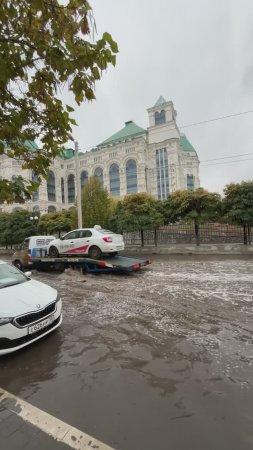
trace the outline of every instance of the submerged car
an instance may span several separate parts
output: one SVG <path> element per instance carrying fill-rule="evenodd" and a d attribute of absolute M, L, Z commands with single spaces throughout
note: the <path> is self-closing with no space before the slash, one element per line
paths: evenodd
<path fill-rule="evenodd" d="M 0 261 L 0 355 L 4 355 L 13 352 L 33 343 L 59 327 L 62 321 L 62 301 L 57 291 L 49 286 L 45 284 L 30 278 L 31 272 L 23 273 L 14 266 L 3 261 Z"/>
<path fill-rule="evenodd" d="M 97 225 L 93 228 L 84 228 L 71 231 L 59 239 L 56 239 L 50 242 L 47 250 L 50 257 L 55 258 L 61 255 L 87 255 L 93 259 L 99 259 L 104 254 L 108 254 L 111 256 L 116 256 L 119 251 L 123 251 L 125 247 L 122 234 L 116 234 L 111 231 L 104 229 Z"/>

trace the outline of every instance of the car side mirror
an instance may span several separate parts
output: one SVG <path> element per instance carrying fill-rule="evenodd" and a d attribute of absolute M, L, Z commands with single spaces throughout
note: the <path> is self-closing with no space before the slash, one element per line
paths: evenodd
<path fill-rule="evenodd" d="M 30 278 L 32 274 L 32 272 L 30 271 L 28 271 L 24 273 L 26 277 Z"/>

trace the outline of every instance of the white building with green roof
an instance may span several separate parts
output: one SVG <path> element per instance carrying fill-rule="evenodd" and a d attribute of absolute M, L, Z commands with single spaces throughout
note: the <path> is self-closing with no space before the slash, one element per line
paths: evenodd
<path fill-rule="evenodd" d="M 199 188 L 199 161 L 196 151 L 185 135 L 180 132 L 176 120 L 177 115 L 172 102 L 160 97 L 152 108 L 148 108 L 149 126 L 146 130 L 131 121 L 127 121 L 123 128 L 102 142 L 89 152 L 79 153 L 78 162 L 79 182 L 83 188 L 90 177 L 95 176 L 106 189 L 115 197 L 121 198 L 128 194 L 139 192 L 146 192 L 158 199 L 163 200 L 176 190 L 191 189 Z M 43 213 L 50 211 L 72 208 L 76 197 L 76 176 L 75 157 L 73 149 L 65 149 L 62 157 L 57 157 L 53 162 L 50 168 L 47 181 L 43 181 L 38 191 L 28 205 L 5 205 L 4 209 L 10 211 L 16 208 L 28 206 L 33 211 L 39 210 Z M 10 159 L 3 154 L 0 158 L 0 176 L 11 179 L 16 176 L 21 175 L 25 178 L 32 178 L 32 171 L 22 170 L 22 162 Z M 36 151 L 35 144 L 30 143 L 33 147 L 30 151 Z"/>

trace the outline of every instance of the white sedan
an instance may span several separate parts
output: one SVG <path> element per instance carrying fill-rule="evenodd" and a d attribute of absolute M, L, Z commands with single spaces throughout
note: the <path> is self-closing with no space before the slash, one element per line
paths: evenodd
<path fill-rule="evenodd" d="M 4 262 L 0 260 L 0 355 L 4 355 L 13 352 L 31 344 L 56 329 L 62 323 L 62 303 L 59 295 L 56 290 L 45 284 L 37 281 L 30 278 L 31 272 L 24 274 L 12 265 Z"/>
<path fill-rule="evenodd" d="M 97 225 L 93 228 L 84 228 L 71 231 L 59 239 L 56 239 L 50 242 L 47 249 L 48 254 L 51 258 L 55 258 L 61 255 L 87 255 L 93 259 L 99 259 L 104 254 L 109 254 L 112 256 L 116 256 L 118 252 L 124 250 L 125 247 L 122 235 L 113 233 L 112 231 L 106 230 Z"/>

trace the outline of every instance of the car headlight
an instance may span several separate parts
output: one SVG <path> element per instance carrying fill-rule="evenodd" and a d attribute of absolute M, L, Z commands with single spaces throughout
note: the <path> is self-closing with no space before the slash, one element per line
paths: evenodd
<path fill-rule="evenodd" d="M 57 293 L 57 296 L 55 301 L 56 303 L 60 301 L 61 299 L 60 295 L 61 294 Z M 0 320 L 1 320 L 1 319 L 0 318 Z"/>
<path fill-rule="evenodd" d="M 0 326 L 7 324 L 12 322 L 13 318 L 11 317 L 1 318 L 0 316 Z"/>

